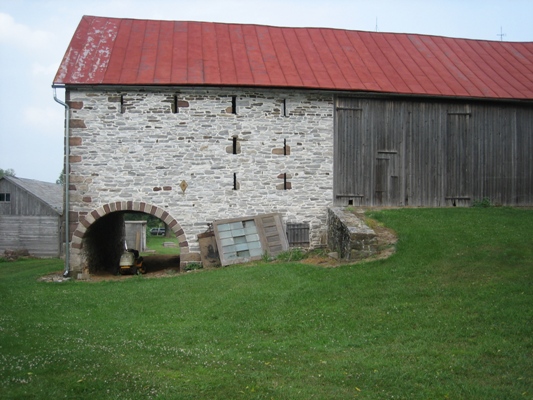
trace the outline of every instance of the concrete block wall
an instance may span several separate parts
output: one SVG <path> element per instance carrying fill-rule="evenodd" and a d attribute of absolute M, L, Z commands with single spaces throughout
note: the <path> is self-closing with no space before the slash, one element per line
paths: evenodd
<path fill-rule="evenodd" d="M 190 253 L 199 253 L 197 237 L 214 220 L 277 212 L 284 216 L 284 222 L 309 222 L 311 247 L 325 242 L 327 207 L 332 204 L 333 173 L 333 97 L 329 94 L 306 91 L 296 91 L 218 88 L 135 88 L 116 89 L 68 88 L 67 99 L 70 105 L 70 189 L 71 219 L 74 228 L 78 222 L 86 226 L 85 216 L 97 209 L 119 202 L 143 203 L 164 210 L 178 222 L 184 233 Z"/>

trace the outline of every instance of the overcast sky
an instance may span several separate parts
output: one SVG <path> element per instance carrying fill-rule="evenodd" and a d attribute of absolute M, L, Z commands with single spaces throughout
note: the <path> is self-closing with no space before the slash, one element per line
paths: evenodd
<path fill-rule="evenodd" d="M 286 0 L 20 0 L 0 0 L 0 169 L 13 169 L 18 177 L 55 182 L 62 170 L 64 125 L 64 109 L 53 100 L 52 81 L 70 40 L 82 16 L 89 15 L 112 17 L 245 23 L 297 27 L 328 27 L 354 30 L 413 33 L 487 40 L 500 40 L 503 32 L 503 39 L 510 41 L 533 41 L 533 0 Z M 58 92 L 59 97 L 64 100 L 64 92 Z"/>

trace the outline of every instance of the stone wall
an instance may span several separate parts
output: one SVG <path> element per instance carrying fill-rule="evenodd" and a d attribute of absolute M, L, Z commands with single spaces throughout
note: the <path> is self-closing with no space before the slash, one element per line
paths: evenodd
<path fill-rule="evenodd" d="M 344 211 L 342 208 L 330 208 L 328 211 L 328 248 L 338 253 L 337 254 L 340 260 L 359 260 L 370 256 L 377 251 L 377 238 L 375 232 L 365 224 L 362 220 L 352 213 Z"/>
<path fill-rule="evenodd" d="M 71 107 L 70 118 L 70 214 L 73 227 L 94 210 L 102 210 L 107 205 L 125 201 L 153 206 L 166 211 L 183 229 L 189 251 L 196 254 L 199 250 L 197 235 L 205 231 L 208 223 L 215 220 L 267 213 L 282 213 L 285 222 L 306 222 L 310 224 L 311 247 L 323 243 L 326 231 L 326 211 L 332 200 L 333 174 L 333 99 L 331 95 L 305 91 L 262 90 L 218 88 L 182 88 L 175 90 L 164 88 L 133 88 L 116 91 L 88 88 L 70 88 L 67 92 L 67 100 Z"/>

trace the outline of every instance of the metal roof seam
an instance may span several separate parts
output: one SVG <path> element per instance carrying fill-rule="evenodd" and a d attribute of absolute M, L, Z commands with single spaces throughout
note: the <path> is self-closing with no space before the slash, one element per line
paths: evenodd
<path fill-rule="evenodd" d="M 470 67 L 472 65 L 476 65 L 476 62 L 470 55 L 468 50 L 463 48 L 465 46 L 469 47 L 466 42 L 455 40 L 457 41 L 446 41 L 446 45 L 452 52 L 455 58 L 455 64 L 460 70 L 465 79 L 476 91 L 476 92 L 466 89 L 470 96 L 479 96 L 489 92 L 487 92 L 487 79 L 483 76 L 483 72 L 480 70 L 476 70 Z M 491 90 L 494 97 L 497 93 Z"/>
<path fill-rule="evenodd" d="M 497 86 L 501 91 L 505 93 L 506 96 L 504 96 L 500 93 L 496 92 L 493 88 L 489 89 L 496 94 L 496 97 L 512 97 L 511 93 L 509 92 L 493 78 L 494 74 L 499 75 L 490 65 L 485 63 L 485 67 L 489 70 L 487 71 L 480 69 L 480 71 L 490 80 L 492 84 Z M 473 43 L 465 42 L 466 45 L 469 46 L 473 53 L 477 55 L 480 59 L 484 61 L 484 57 L 477 51 L 478 46 L 473 47 Z M 480 63 L 473 60 L 477 65 L 481 66 L 484 63 Z M 492 72 L 489 76 L 489 74 L 492 70 Z"/>
<path fill-rule="evenodd" d="M 233 36 L 238 35 L 239 41 L 237 41 L 232 39 L 232 49 L 239 48 L 240 46 L 242 54 L 240 53 L 235 56 L 234 61 L 240 61 L 240 63 L 235 62 L 235 66 L 245 64 L 247 67 L 247 71 L 253 80 L 253 72 L 251 68 L 251 65 L 244 38 L 241 25 L 233 25 L 236 29 L 231 31 L 235 34 Z M 248 84 L 247 77 L 243 76 L 239 76 L 239 70 L 236 66 L 237 76 L 237 83 L 242 85 L 243 84 Z M 240 60 L 238 59 L 240 55 Z"/>
<path fill-rule="evenodd" d="M 358 37 L 359 35 L 361 45 L 366 49 L 368 54 L 372 59 L 376 67 L 381 73 L 382 79 L 384 79 L 384 83 L 387 82 L 389 87 L 381 87 L 382 90 L 387 91 L 393 92 L 397 92 L 395 86 L 389 78 L 375 56 L 372 49 L 375 47 L 377 52 L 378 51 L 383 55 L 380 49 L 378 49 L 376 43 L 374 39 L 371 35 L 363 34 L 362 35 L 360 31 Z M 364 40 L 367 35 L 371 41 L 372 40 L 374 46 L 369 46 Z"/>
<path fill-rule="evenodd" d="M 312 38 L 311 32 L 318 32 L 318 33 L 321 37 L 323 40 L 323 37 L 320 32 L 320 29 L 307 29 L 307 34 L 308 34 L 310 39 L 311 39 L 309 42 L 313 48 L 315 53 L 316 53 L 316 56 L 320 62 L 331 83 L 331 87 L 333 88 L 337 88 L 335 84 L 335 80 L 332 76 L 330 71 L 328 68 L 327 63 L 323 58 L 320 51 L 315 42 Z"/>
<path fill-rule="evenodd" d="M 219 47 L 220 45 L 220 41 L 216 39 L 214 48 L 215 48 L 217 55 L 216 59 L 218 68 L 219 79 L 218 79 L 220 83 L 222 81 L 223 69 L 222 61 L 220 55 L 219 57 L 220 51 Z M 215 37 L 218 37 L 216 30 L 216 26 L 214 27 L 215 33 Z"/>
<path fill-rule="evenodd" d="M 309 62 L 309 58 L 307 54 L 306 50 L 303 45 L 297 32 L 293 32 L 295 33 L 295 38 L 301 50 L 307 66 L 308 67 L 310 72 L 313 77 L 314 81 L 316 82 L 315 86 L 320 86 L 319 84 L 319 80 L 315 72 L 311 66 L 311 63 Z M 303 31 L 305 32 L 305 28 Z"/>
<path fill-rule="evenodd" d="M 450 75 L 457 84 L 462 87 L 465 92 L 469 95 L 474 95 L 477 93 L 473 93 L 471 88 L 467 87 L 460 79 L 461 76 L 466 77 L 460 65 L 464 65 L 464 69 L 467 73 L 469 69 L 465 63 L 458 57 L 455 59 L 449 55 L 454 55 L 457 53 L 453 52 L 447 55 L 446 49 L 451 50 L 448 45 L 447 41 L 442 38 L 435 38 L 432 43 L 438 51 L 434 52 L 439 60 L 442 64 L 444 68 L 448 71 Z M 483 88 L 473 82 L 470 78 L 468 81 L 479 93 L 483 93 Z M 446 63 L 441 60 L 440 54 L 446 55 L 446 59 L 450 63 Z"/>
<path fill-rule="evenodd" d="M 162 79 L 163 81 L 169 79 L 164 76 L 160 77 L 161 74 L 167 75 L 164 72 L 165 62 L 161 58 L 161 53 L 165 52 L 165 48 L 168 42 L 162 43 L 158 40 L 155 51 L 155 64 L 153 70 L 153 79 L 152 77 L 153 82 L 158 82 Z M 159 24 L 158 37 L 166 37 L 169 36 L 164 34 L 167 23 L 165 22 Z M 171 40 L 174 38 L 170 37 L 171 38 L 165 40 Z"/>
<path fill-rule="evenodd" d="M 122 46 L 122 42 L 125 35 L 121 34 L 122 29 L 127 29 L 122 26 L 128 26 L 131 30 L 131 21 L 120 21 L 114 26 L 115 32 L 115 39 L 113 43 L 113 47 L 112 52 L 109 57 L 109 62 L 105 72 L 102 79 L 101 83 L 105 83 L 110 82 L 114 80 L 120 79 L 120 75 L 123 65 L 125 57 L 124 56 L 127 46 Z M 120 68 L 114 68 L 114 65 L 120 63 Z M 129 36 L 128 34 L 126 38 Z"/>
<path fill-rule="evenodd" d="M 272 49 L 274 55 L 275 55 L 274 59 L 276 60 L 272 63 L 276 64 L 281 76 L 282 76 L 285 84 L 287 84 L 287 80 L 284 73 L 283 68 L 280 62 L 280 58 L 276 47 L 272 37 L 272 30 L 268 29 L 268 38 L 270 46 Z M 272 79 L 271 77 L 271 81 L 272 83 Z"/>
<path fill-rule="evenodd" d="M 336 44 L 336 46 L 339 50 L 342 53 L 343 57 L 337 57 L 335 54 L 333 56 L 338 64 L 338 58 L 343 59 L 343 64 L 349 64 L 351 68 L 351 72 L 357 77 L 358 81 L 362 83 L 362 81 L 359 75 L 353 65 L 344 48 L 337 37 L 336 32 L 332 32 L 331 35 Z M 343 76 L 347 83 L 347 86 L 351 86 L 351 79 L 348 78 L 347 73 L 349 73 L 343 69 L 339 63 L 339 68 Z"/>
<path fill-rule="evenodd" d="M 303 79 L 296 65 L 292 52 L 288 51 L 288 56 L 292 65 L 293 68 L 301 83 L 303 84 Z M 285 35 L 281 34 L 280 36 L 287 50 L 289 49 L 289 46 L 286 39 Z M 287 85 L 289 85 L 289 81 L 287 79 L 286 73 L 284 69 L 282 69 L 286 82 L 287 80 Z M 281 30 L 277 31 L 281 33 Z M 277 50 L 276 53 L 278 52 Z"/>
<path fill-rule="evenodd" d="M 517 60 L 517 66 L 513 65 L 516 69 L 520 68 L 519 72 L 523 75 L 528 76 L 530 81 L 533 82 L 533 62 L 529 60 L 533 60 L 533 51 L 529 51 L 524 45 L 523 43 L 516 43 L 512 48 L 507 44 L 501 47 L 508 54 Z M 533 88 L 526 88 L 526 97 L 533 98 Z M 529 58 L 523 55 L 521 51 L 519 51 L 518 47 L 523 47 L 525 52 L 529 52 Z M 523 67 L 527 72 L 521 71 Z"/>
<path fill-rule="evenodd" d="M 403 51 L 402 55 L 403 53 L 407 57 L 412 61 L 412 65 L 421 72 L 421 70 L 417 64 L 415 59 L 411 55 L 410 51 L 406 47 L 403 40 L 399 40 L 398 36 L 391 36 L 390 39 L 394 39 L 397 43 L 397 46 L 401 47 Z M 405 59 L 397 54 L 398 59 L 402 63 L 405 68 L 411 75 L 414 80 L 419 85 L 421 89 L 419 92 L 421 93 L 423 92 L 424 84 L 423 85 L 419 78 L 420 75 L 414 73 L 411 68 L 409 68 Z M 411 43 L 406 36 L 404 41 Z M 412 86 L 408 84 L 409 87 Z"/>
<path fill-rule="evenodd" d="M 405 66 L 404 62 L 397 52 L 397 49 L 393 46 L 391 44 L 388 38 L 394 36 L 384 34 L 381 38 L 386 42 L 392 51 L 390 52 L 383 52 L 384 57 L 388 60 L 391 66 L 395 71 L 397 73 L 398 77 L 403 83 L 406 87 L 410 89 L 410 85 L 406 80 L 406 76 L 398 71 L 398 68 L 394 65 L 393 58 L 397 58 L 399 64 Z M 410 74 L 409 70 L 406 67 L 405 72 L 408 74 Z"/>
<path fill-rule="evenodd" d="M 253 26 L 254 30 L 256 33 L 255 37 L 257 38 L 257 46 L 258 52 L 260 55 L 262 63 L 266 77 L 268 77 L 269 84 L 272 84 L 272 77 L 269 71 L 269 68 L 267 68 L 267 61 L 265 57 L 265 52 L 262 45 L 264 39 L 259 37 L 259 30 L 258 32 L 259 27 L 256 25 Z"/>
<path fill-rule="evenodd" d="M 437 72 L 440 68 L 436 68 L 439 64 L 442 68 L 442 64 L 436 57 L 432 50 L 429 48 L 425 37 L 414 36 L 410 36 L 410 40 L 413 41 L 415 38 L 417 43 L 414 45 L 421 54 L 422 60 L 427 64 L 427 68 L 431 70 L 431 74 L 428 74 L 429 70 L 425 73 L 432 81 L 441 95 L 450 95 L 453 91 L 444 78 Z"/>
<path fill-rule="evenodd" d="M 341 46 L 344 55 L 346 55 L 347 59 L 351 66 L 354 72 L 365 89 L 372 90 L 367 86 L 368 82 L 368 79 L 365 81 L 361 75 L 364 71 L 358 71 L 357 67 L 353 62 L 352 57 L 349 57 L 346 51 L 346 46 L 342 45 L 337 35 L 335 35 L 336 40 L 338 41 Z M 366 74 L 368 78 L 368 72 L 368 68 L 365 63 L 363 59 L 362 59 L 357 51 L 354 47 L 351 41 L 349 36 L 346 31 L 340 31 L 341 35 L 343 35 L 345 39 L 350 45 L 350 50 L 354 52 L 357 56 L 366 69 Z M 349 85 L 352 86 L 351 82 Z"/>
<path fill-rule="evenodd" d="M 123 61 L 121 65 L 120 78 L 119 78 L 121 82 L 127 82 L 128 66 L 130 63 L 131 58 L 133 58 L 133 54 L 129 60 L 127 55 L 134 52 L 130 52 L 134 35 L 135 27 L 135 21 L 133 21 L 130 28 L 126 42 L 126 49 L 125 49 Z"/>
<path fill-rule="evenodd" d="M 517 68 L 504 57 L 500 54 L 498 50 L 504 46 L 495 43 L 491 48 L 491 50 L 495 50 L 493 58 L 495 60 L 499 60 L 496 67 L 497 69 L 507 71 L 513 70 L 519 72 Z M 499 72 L 495 70 L 496 73 L 500 76 L 502 80 L 506 82 L 516 90 L 522 94 L 522 91 L 526 88 L 523 84 L 514 78 L 514 74 L 509 74 L 507 78 L 505 77 Z M 488 45 L 484 43 L 479 43 L 482 48 Z"/>
<path fill-rule="evenodd" d="M 338 81 L 332 76 L 333 70 L 336 70 L 340 75 L 344 81 L 344 86 L 349 85 L 348 80 L 339 64 L 336 59 L 334 54 L 338 51 L 333 52 L 327 42 L 323 29 L 317 29 L 316 32 L 320 36 L 321 40 L 321 44 L 324 44 L 320 48 L 319 55 L 333 84 L 336 89 L 340 86 L 334 82 Z M 320 51 L 322 51 L 325 53 L 323 58 Z M 335 59 L 334 63 L 330 62 Z M 324 61 L 324 57 L 327 59 Z M 338 76 L 338 74 L 335 75 Z"/>
<path fill-rule="evenodd" d="M 507 44 L 501 47 L 505 52 L 507 54 L 512 58 L 517 60 L 517 65 L 513 65 L 521 74 L 525 75 L 529 74 L 529 75 L 533 76 L 533 63 L 529 60 L 533 60 L 533 52 L 529 50 L 529 58 L 523 55 L 521 51 L 517 48 L 518 46 L 523 47 L 526 52 L 528 52 L 528 49 L 524 47 L 522 43 L 518 43 L 512 47 Z"/>
<path fill-rule="evenodd" d="M 160 23 L 155 26 L 149 23 L 147 26 L 148 33 L 144 38 L 148 38 L 151 36 L 157 37 L 157 39 L 149 41 L 148 45 L 143 46 L 144 50 L 144 55 L 143 60 L 146 60 L 141 66 L 142 71 L 139 72 L 147 77 L 145 82 L 155 82 L 155 73 L 158 65 L 157 58 L 158 51 L 160 44 L 159 37 L 161 29 L 162 23 Z M 150 60 L 153 64 L 153 68 L 146 68 L 147 60 Z"/>

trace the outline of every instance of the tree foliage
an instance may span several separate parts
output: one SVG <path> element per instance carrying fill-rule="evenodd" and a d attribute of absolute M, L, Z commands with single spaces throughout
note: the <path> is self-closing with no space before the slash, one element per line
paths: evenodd
<path fill-rule="evenodd" d="M 4 176 L 10 176 L 15 177 L 15 171 L 12 169 L 5 169 L 5 170 L 0 168 L 0 178 L 2 178 Z"/>

